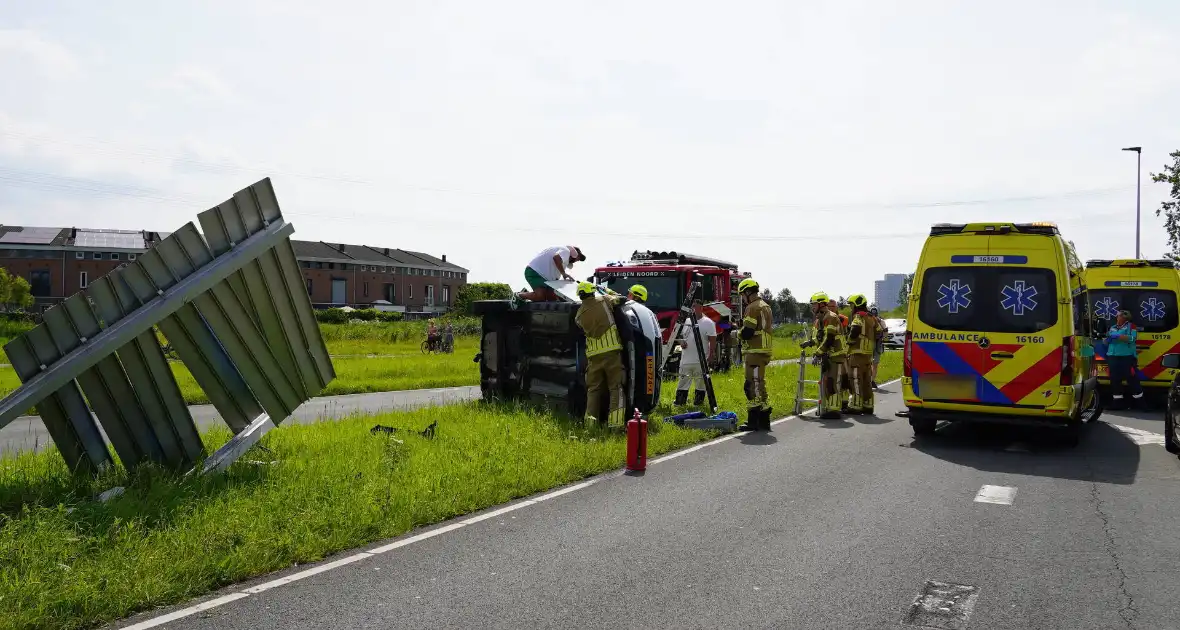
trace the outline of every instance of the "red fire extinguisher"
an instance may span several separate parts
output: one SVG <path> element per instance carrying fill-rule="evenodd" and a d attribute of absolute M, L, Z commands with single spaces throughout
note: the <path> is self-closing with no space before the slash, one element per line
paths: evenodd
<path fill-rule="evenodd" d="M 627 452 L 626 469 L 632 471 L 642 471 L 646 470 L 647 456 L 647 420 L 642 417 L 637 407 L 633 418 L 627 422 L 627 438 L 626 442 Z"/>

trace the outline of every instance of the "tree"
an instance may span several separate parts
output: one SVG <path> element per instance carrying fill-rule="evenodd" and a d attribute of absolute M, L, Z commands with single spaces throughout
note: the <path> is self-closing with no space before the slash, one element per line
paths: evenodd
<path fill-rule="evenodd" d="M 903 308 L 907 307 L 910 297 L 911 290 L 913 285 L 915 274 L 911 273 L 906 275 L 898 294 L 898 298 L 899 306 Z"/>
<path fill-rule="evenodd" d="M 1067 259 L 1071 267 L 1082 268 L 1082 263 L 1076 252 L 1076 245 L 1072 240 L 1066 241 L 1066 251 Z"/>
<path fill-rule="evenodd" d="M 773 307 L 774 303 L 774 295 L 770 289 L 764 287 L 760 294 L 760 298 L 767 304 Z"/>
<path fill-rule="evenodd" d="M 1163 215 L 1165 229 L 1168 235 L 1168 244 L 1171 250 L 1168 255 L 1175 259 L 1180 259 L 1180 151 L 1174 151 L 1169 155 L 1173 160 L 1172 164 L 1165 165 L 1162 172 L 1150 174 L 1153 182 L 1171 184 L 1170 200 L 1161 202 L 1161 206 L 1156 209 L 1156 217 Z"/>
<path fill-rule="evenodd" d="M 25 308 L 32 305 L 34 301 L 31 291 L 31 287 L 28 281 L 19 276 L 10 275 L 6 269 L 0 268 L 0 307 L 8 307 Z"/>
<path fill-rule="evenodd" d="M 784 320 L 795 320 L 798 316 L 799 310 L 799 306 L 797 302 L 789 289 L 783 288 L 776 296 L 774 302 L 779 319 Z"/>
<path fill-rule="evenodd" d="M 481 300 L 505 300 L 510 298 L 512 294 L 512 288 L 507 283 L 471 283 L 461 287 L 456 293 L 452 307 L 452 312 L 461 315 L 473 315 L 473 302 Z"/>

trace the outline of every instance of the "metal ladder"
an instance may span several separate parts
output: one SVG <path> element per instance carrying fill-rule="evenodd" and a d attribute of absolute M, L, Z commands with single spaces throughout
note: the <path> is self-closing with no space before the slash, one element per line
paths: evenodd
<path fill-rule="evenodd" d="M 822 374 L 820 380 L 806 380 L 805 376 L 805 372 L 807 364 L 807 355 L 805 350 L 801 352 L 798 362 L 799 372 L 798 370 L 797 388 L 794 405 L 793 414 L 797 416 L 803 414 L 803 404 L 806 402 L 813 402 L 817 404 L 817 407 L 822 407 L 824 396 Z M 805 384 L 817 384 L 819 393 L 819 399 L 812 399 L 804 398 L 804 394 Z"/>

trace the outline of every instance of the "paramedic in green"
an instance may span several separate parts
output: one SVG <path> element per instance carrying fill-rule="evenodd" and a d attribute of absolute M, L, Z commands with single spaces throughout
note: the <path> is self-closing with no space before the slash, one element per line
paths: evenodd
<path fill-rule="evenodd" d="M 1112 409 L 1123 409 L 1131 407 L 1143 397 L 1143 392 L 1137 373 L 1137 332 L 1130 320 L 1130 311 L 1122 310 L 1117 314 L 1115 324 L 1111 326 L 1106 335 L 1107 349 L 1105 355 L 1109 369 L 1112 399 Z"/>

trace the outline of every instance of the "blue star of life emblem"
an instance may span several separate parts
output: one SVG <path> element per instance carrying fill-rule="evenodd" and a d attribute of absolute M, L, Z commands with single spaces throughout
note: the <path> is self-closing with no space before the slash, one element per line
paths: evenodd
<path fill-rule="evenodd" d="M 940 308 L 946 309 L 949 313 L 954 314 L 958 313 L 960 309 L 966 309 L 971 303 L 970 297 L 971 289 L 969 285 L 963 284 L 957 279 L 952 279 L 946 284 L 942 284 L 938 289 L 939 296 L 937 304 Z"/>
<path fill-rule="evenodd" d="M 1166 313 L 1164 303 L 1160 301 L 1155 297 L 1151 297 L 1141 303 L 1140 315 L 1149 321 L 1154 322 L 1163 319 Z"/>
<path fill-rule="evenodd" d="M 1004 286 L 1001 292 L 1003 299 L 1001 303 L 1002 308 L 1012 311 L 1014 315 L 1019 316 L 1025 315 L 1027 311 L 1033 311 L 1037 306 L 1037 302 L 1034 298 L 1037 294 L 1037 289 L 1032 286 L 1027 286 L 1025 281 L 1018 280 L 1014 282 L 1012 286 Z"/>
<path fill-rule="evenodd" d="M 1119 302 L 1108 296 L 1101 300 L 1095 302 L 1095 314 L 1100 319 L 1109 320 L 1115 318 L 1119 310 Z"/>

